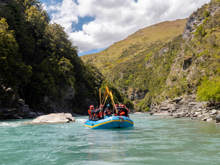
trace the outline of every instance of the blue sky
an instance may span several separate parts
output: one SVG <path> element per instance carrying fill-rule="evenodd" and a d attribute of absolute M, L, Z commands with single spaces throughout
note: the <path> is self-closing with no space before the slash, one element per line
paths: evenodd
<path fill-rule="evenodd" d="M 79 55 L 89 54 L 98 52 L 108 47 L 115 42 L 119 41 L 138 30 L 147 26 L 160 22 L 170 20 L 174 20 L 188 17 L 191 13 L 204 4 L 211 0 L 165 0 L 167 1 L 161 0 L 40 0 L 49 14 L 52 23 L 54 22 L 62 25 L 68 35 L 74 46 L 77 46 L 79 51 Z"/>

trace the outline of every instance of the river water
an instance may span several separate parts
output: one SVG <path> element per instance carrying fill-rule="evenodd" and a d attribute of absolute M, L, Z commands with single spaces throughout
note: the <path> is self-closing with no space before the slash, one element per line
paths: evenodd
<path fill-rule="evenodd" d="M 78 117 L 76 123 L 48 125 L 24 125 L 22 121 L 0 122 L 0 165 L 88 165 L 162 165 L 220 165 L 220 127 L 214 124 L 206 123 L 184 119 L 172 119 L 157 117 L 152 117 L 145 114 L 135 114 L 131 116 L 135 123 L 135 127 L 131 129 L 97 130 L 92 130 L 83 126 L 86 117 Z"/>

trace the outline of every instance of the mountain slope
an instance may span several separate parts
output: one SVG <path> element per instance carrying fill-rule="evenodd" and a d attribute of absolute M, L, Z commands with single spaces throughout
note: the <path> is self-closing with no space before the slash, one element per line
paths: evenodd
<path fill-rule="evenodd" d="M 84 62 L 89 62 L 93 64 L 105 74 L 107 72 L 113 67 L 114 67 L 115 63 L 119 63 L 121 62 L 116 60 L 126 61 L 129 58 L 131 58 L 141 52 L 147 48 L 149 48 L 152 43 L 159 42 L 165 42 L 169 41 L 176 36 L 177 36 L 183 32 L 185 25 L 186 21 L 185 19 L 183 20 L 169 21 L 157 24 L 140 30 L 133 34 L 129 36 L 124 40 L 118 42 L 114 44 L 105 50 L 99 53 L 90 55 L 83 56 L 81 57 Z"/>
<path fill-rule="evenodd" d="M 81 57 L 84 62 L 94 65 L 100 70 L 107 80 L 114 84 L 126 95 L 132 100 L 136 100 L 143 99 L 148 89 L 146 85 L 145 69 L 146 62 L 154 52 L 158 50 L 165 44 L 169 42 L 174 38 L 182 33 L 183 33 L 186 21 L 184 18 L 183 20 L 169 21 L 161 23 L 142 29 L 131 35 L 126 39 L 116 43 L 111 46 L 107 49 L 99 53 L 85 56 Z"/>
<path fill-rule="evenodd" d="M 110 82 L 112 82 L 131 99 L 136 103 L 136 107 L 140 110 L 148 110 L 151 105 L 157 104 L 166 99 L 187 94 L 197 94 L 198 100 L 220 101 L 220 82 L 219 84 L 220 64 L 219 58 L 220 54 L 219 25 L 220 20 L 220 0 L 212 0 L 211 3 L 205 5 L 192 14 L 187 20 L 186 27 L 183 34 L 185 20 L 177 20 L 183 26 L 174 26 L 169 33 L 166 28 L 160 28 L 160 32 L 152 30 L 153 27 L 157 29 L 162 25 L 167 24 L 166 22 L 146 29 L 152 32 L 151 38 L 148 40 L 144 40 L 144 34 L 140 31 L 130 36 L 126 39 L 111 46 L 102 52 L 94 55 L 89 55 L 81 58 L 86 62 L 91 63 L 99 68 L 101 72 L 105 75 Z M 165 34 L 172 34 L 168 37 L 163 37 Z M 172 22 L 168 22 L 169 25 L 172 26 Z M 175 30 L 177 27 L 179 31 Z"/>

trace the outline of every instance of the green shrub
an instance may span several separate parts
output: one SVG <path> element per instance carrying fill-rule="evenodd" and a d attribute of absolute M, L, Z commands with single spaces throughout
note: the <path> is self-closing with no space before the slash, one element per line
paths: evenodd
<path fill-rule="evenodd" d="M 204 17 L 206 18 L 210 16 L 210 12 L 207 10 L 205 10 L 203 14 Z"/>
<path fill-rule="evenodd" d="M 197 29 L 195 33 L 197 35 L 195 36 L 201 37 L 205 37 L 206 33 L 207 34 L 203 25 L 200 25 Z"/>
<path fill-rule="evenodd" d="M 197 93 L 197 99 L 201 101 L 219 102 L 220 102 L 220 77 L 216 77 L 216 78 L 210 80 L 206 79 L 203 80 L 201 84 L 198 88 Z"/>

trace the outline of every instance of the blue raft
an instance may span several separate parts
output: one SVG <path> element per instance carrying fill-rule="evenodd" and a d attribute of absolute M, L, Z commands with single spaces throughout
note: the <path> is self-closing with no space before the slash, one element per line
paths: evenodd
<path fill-rule="evenodd" d="M 84 126 L 94 129 L 103 129 L 120 128 L 126 128 L 133 127 L 134 123 L 131 119 L 125 116 L 113 116 L 109 117 L 106 117 L 103 119 L 97 121 L 93 121 L 89 120 L 86 121 Z"/>

